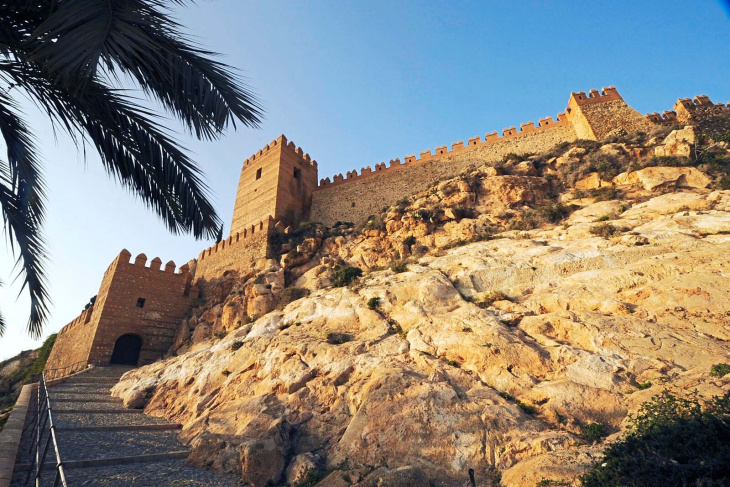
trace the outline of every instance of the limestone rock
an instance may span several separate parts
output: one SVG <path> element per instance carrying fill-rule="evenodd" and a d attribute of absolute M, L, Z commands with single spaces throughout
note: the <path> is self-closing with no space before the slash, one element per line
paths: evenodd
<path fill-rule="evenodd" d="M 289 464 L 286 470 L 286 476 L 285 476 L 287 485 L 298 485 L 303 482 L 309 473 L 319 469 L 318 460 L 312 453 L 307 452 L 294 457 Z"/>
<path fill-rule="evenodd" d="M 283 476 L 287 457 L 291 448 L 291 427 L 286 420 L 281 419 L 274 422 L 261 438 L 253 439 L 243 443 L 240 447 L 241 471 L 241 480 L 253 487 L 272 485 L 278 485 Z"/>
<path fill-rule="evenodd" d="M 617 185 L 632 185 L 636 184 L 640 185 L 647 190 L 654 190 L 660 187 L 668 186 L 677 187 L 706 188 L 711 183 L 711 179 L 705 174 L 693 167 L 648 167 L 640 170 L 627 173 L 621 173 L 613 179 L 613 183 Z"/>
<path fill-rule="evenodd" d="M 600 176 L 597 172 L 593 172 L 584 178 L 576 182 L 575 189 L 582 190 L 598 189 L 599 188 L 613 186 L 613 182 L 602 180 Z"/>
<path fill-rule="evenodd" d="M 409 466 L 394 469 L 390 469 L 382 467 L 375 470 L 366 477 L 359 485 L 363 487 L 430 487 L 430 483 L 428 478 L 422 471 L 417 468 Z"/>
<path fill-rule="evenodd" d="M 131 405 L 149 389 L 145 412 L 183 423 L 182 438 L 192 446 L 191 464 L 236 473 L 252 485 L 290 481 L 312 466 L 312 451 L 321 456 L 321 468 L 334 471 L 320 485 L 422 485 L 464 485 L 470 467 L 482 483 L 490 469 L 500 469 L 505 487 L 534 485 L 543 478 L 570 481 L 598 459 L 605 444 L 586 446 L 579 437 L 581 423 L 602 422 L 610 431 L 622 431 L 627 417 L 665 383 L 674 390 L 716 395 L 730 390 L 730 382 L 709 377 L 709 364 L 727 362 L 729 347 L 730 191 L 685 190 L 653 196 L 642 188 L 627 188 L 622 200 L 590 203 L 557 226 L 491 234 L 490 239 L 464 243 L 472 236 L 549 193 L 542 177 L 494 176 L 475 182 L 477 218 L 451 220 L 432 227 L 410 216 L 410 207 L 398 217 L 401 227 L 378 237 L 329 238 L 321 244 L 324 257 L 300 275 L 297 285 L 323 279 L 338 262 L 361 266 L 381 264 L 385 269 L 365 273 L 356 286 L 334 289 L 312 284 L 310 294 L 260 316 L 252 324 L 232 329 L 222 339 L 205 341 L 213 324 L 202 317 L 231 321 L 208 311 L 225 301 L 203 305 L 188 322 L 196 344 L 174 357 L 128 372 L 112 391 Z M 278 300 L 272 268 L 235 285 L 224 299 L 247 307 L 260 298 Z M 607 216 L 622 233 L 609 239 L 597 238 L 589 231 Z M 415 251 L 404 272 L 391 271 L 390 262 L 405 246 Z M 656 386 L 640 392 L 634 382 L 651 380 Z M 503 196 L 518 203 L 503 203 L 494 211 Z M 379 297 L 377 310 L 367 304 Z"/>

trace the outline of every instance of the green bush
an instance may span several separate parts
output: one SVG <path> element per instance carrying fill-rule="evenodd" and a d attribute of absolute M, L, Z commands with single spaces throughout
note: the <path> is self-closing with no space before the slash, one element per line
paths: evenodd
<path fill-rule="evenodd" d="M 645 390 L 651 388 L 653 384 L 649 381 L 645 381 L 647 382 L 637 383 L 636 385 L 637 389 L 641 390 Z"/>
<path fill-rule="evenodd" d="M 595 443 L 601 441 L 608 434 L 604 425 L 600 423 L 595 422 L 581 425 L 580 429 L 581 431 L 580 435 L 582 439 L 589 443 Z"/>
<path fill-rule="evenodd" d="M 536 487 L 568 487 L 572 484 L 567 481 L 561 481 L 542 478 L 536 485 Z"/>
<path fill-rule="evenodd" d="M 379 297 L 373 297 L 368 300 L 367 305 L 369 309 L 373 310 L 377 310 L 379 307 L 381 303 L 381 298 Z"/>
<path fill-rule="evenodd" d="M 360 268 L 347 266 L 349 267 L 343 267 L 335 271 L 335 274 L 332 283 L 334 287 L 342 287 L 347 286 L 355 282 L 358 278 L 362 276 L 362 271 Z"/>
<path fill-rule="evenodd" d="M 600 487 L 638 486 L 657 487 L 680 486 L 724 486 L 730 483 L 730 393 L 703 403 L 695 393 L 686 398 L 679 398 L 666 391 L 642 405 L 636 416 L 630 418 L 630 428 L 628 434 L 606 450 L 603 459 L 581 477 L 583 487 Z"/>
<path fill-rule="evenodd" d="M 391 270 L 396 273 L 400 273 L 404 272 L 408 270 L 407 266 L 407 262 L 401 261 L 396 263 L 395 263 L 391 266 Z"/>
<path fill-rule="evenodd" d="M 301 299 L 309 295 L 309 290 L 304 288 L 292 287 L 288 287 L 283 290 L 281 295 L 281 299 L 280 306 L 283 306 L 299 299 Z"/>
<path fill-rule="evenodd" d="M 538 215 L 547 222 L 554 223 L 558 223 L 568 217 L 578 206 L 572 205 L 566 205 L 560 202 L 553 201 L 538 210 Z"/>
<path fill-rule="evenodd" d="M 425 208 L 421 208 L 411 214 L 412 218 L 417 220 L 428 221 L 432 221 L 435 215 L 433 211 Z"/>
<path fill-rule="evenodd" d="M 723 363 L 713 364 L 710 371 L 710 375 L 714 377 L 723 377 L 730 373 L 730 365 Z"/>

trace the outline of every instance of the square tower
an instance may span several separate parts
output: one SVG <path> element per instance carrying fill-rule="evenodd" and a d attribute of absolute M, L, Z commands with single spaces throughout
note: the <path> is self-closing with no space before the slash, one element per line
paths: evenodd
<path fill-rule="evenodd" d="M 286 136 L 282 135 L 245 161 L 241 172 L 230 231 L 231 236 L 242 232 L 256 223 L 265 220 L 270 216 L 287 226 L 295 226 L 308 219 L 311 205 L 312 193 L 317 188 L 317 163 L 292 142 L 288 142 Z"/>

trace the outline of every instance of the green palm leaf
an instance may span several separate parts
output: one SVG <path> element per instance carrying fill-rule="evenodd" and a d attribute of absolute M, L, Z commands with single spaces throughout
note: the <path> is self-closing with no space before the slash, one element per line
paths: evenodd
<path fill-rule="evenodd" d="M 44 275 L 45 246 L 41 230 L 44 212 L 44 186 L 34 142 L 10 94 L 24 93 L 51 118 L 55 129 L 66 131 L 79 146 L 93 145 L 109 175 L 135 194 L 161 218 L 170 232 L 190 232 L 196 237 L 215 237 L 220 224 L 200 170 L 163 126 L 160 116 L 123 93 L 123 80 L 132 80 L 147 97 L 157 100 L 198 139 L 216 139 L 238 121 L 249 127 L 257 127 L 263 114 L 259 102 L 230 67 L 212 59 L 216 54 L 201 49 L 182 34 L 181 26 L 171 17 L 170 6 L 188 3 L 182 0 L 10 0 L 0 3 L 0 132 L 7 146 L 7 162 L 0 163 L 0 209 L 9 243 L 16 255 L 24 286 L 32 297 L 28 332 L 39 337 L 48 314 L 48 298 Z M 5 327 L 0 321 L 0 336 Z"/>

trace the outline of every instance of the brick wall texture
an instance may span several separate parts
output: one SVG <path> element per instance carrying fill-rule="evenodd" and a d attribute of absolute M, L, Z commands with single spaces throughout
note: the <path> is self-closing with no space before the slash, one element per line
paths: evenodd
<path fill-rule="evenodd" d="M 521 135 L 503 138 L 496 142 L 482 145 L 467 146 L 463 151 L 447 153 L 439 157 L 433 157 L 427 161 L 407 166 L 390 169 L 369 177 L 356 179 L 343 184 L 323 187 L 312 194 L 311 220 L 330 226 L 339 221 L 360 222 L 404 197 L 427 188 L 433 183 L 458 174 L 470 166 L 479 163 L 498 161 L 510 153 L 533 153 L 548 149 L 561 142 L 575 140 L 576 136 L 570 124 L 560 124 Z"/>
<path fill-rule="evenodd" d="M 256 260 L 266 257 L 269 253 L 268 237 L 276 224 L 271 216 L 253 226 L 253 233 L 250 226 L 244 231 L 228 238 L 205 250 L 199 255 L 195 274 L 196 284 L 204 288 L 206 283 L 215 278 L 220 277 L 227 271 L 236 271 L 240 273 L 252 267 Z"/>
<path fill-rule="evenodd" d="M 142 253 L 130 263 L 131 254 L 124 249 L 106 271 L 94 305 L 60 331 L 46 366 L 47 370 L 66 367 L 80 361 L 97 365 L 109 365 L 116 341 L 124 334 L 134 334 L 143 339 L 138 364 L 142 365 L 150 363 L 162 357 L 172 344 L 173 337 L 180 320 L 198 297 L 198 289 L 191 284 L 191 276 L 186 265 L 180 268 L 180 272 L 175 274 L 175 264 L 169 261 L 162 269 L 160 258 L 152 259 L 149 267 L 145 266 L 147 258 Z M 139 298 L 144 299 L 143 307 L 137 307 Z"/>

